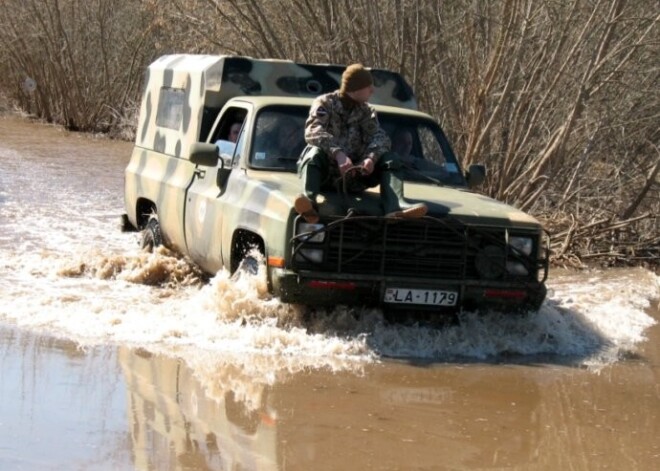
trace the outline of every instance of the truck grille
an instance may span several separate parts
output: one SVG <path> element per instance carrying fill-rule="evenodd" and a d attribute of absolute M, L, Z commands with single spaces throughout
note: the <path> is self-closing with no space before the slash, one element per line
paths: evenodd
<path fill-rule="evenodd" d="M 477 234 L 460 224 L 437 219 L 426 218 L 418 221 L 408 221 L 388 222 L 381 218 L 356 217 L 337 220 L 327 226 L 326 236 L 323 243 L 303 243 L 299 248 L 323 247 L 324 257 L 323 262 L 318 263 L 302 260 L 296 261 L 296 268 L 344 274 L 415 277 L 423 278 L 478 279 L 474 259 L 484 239 L 504 241 L 504 230 L 494 231 L 485 231 L 481 229 Z"/>

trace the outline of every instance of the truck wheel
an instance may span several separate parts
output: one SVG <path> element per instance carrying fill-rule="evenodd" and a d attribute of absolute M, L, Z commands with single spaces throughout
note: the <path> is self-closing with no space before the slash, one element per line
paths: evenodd
<path fill-rule="evenodd" d="M 121 232 L 136 232 L 136 229 L 132 224 L 128 218 L 127 214 L 122 214 L 120 221 L 120 226 Z"/>
<path fill-rule="evenodd" d="M 258 274 L 260 262 L 254 256 L 248 255 L 241 260 L 238 267 L 231 277 L 234 281 L 244 275 L 254 276 Z"/>
<path fill-rule="evenodd" d="M 151 218 L 146 225 L 142 232 L 141 248 L 145 249 L 149 252 L 153 251 L 156 246 L 162 245 L 162 236 L 159 221 L 155 218 Z"/>

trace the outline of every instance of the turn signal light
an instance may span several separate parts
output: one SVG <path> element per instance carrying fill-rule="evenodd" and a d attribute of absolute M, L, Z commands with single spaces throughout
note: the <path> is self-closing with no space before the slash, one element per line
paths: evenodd
<path fill-rule="evenodd" d="M 269 256 L 267 259 L 268 266 L 283 268 L 285 267 L 285 259 L 282 257 Z"/>

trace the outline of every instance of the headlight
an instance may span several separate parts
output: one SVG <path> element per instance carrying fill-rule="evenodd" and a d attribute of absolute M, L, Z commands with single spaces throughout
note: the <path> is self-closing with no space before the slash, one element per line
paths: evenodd
<path fill-rule="evenodd" d="M 296 260 L 300 262 L 310 262 L 319 263 L 323 262 L 323 251 L 320 249 L 301 249 L 296 255 Z"/>
<path fill-rule="evenodd" d="M 523 264 L 519 262 L 515 262 L 507 261 L 506 266 L 507 271 L 510 275 L 519 276 L 527 276 L 529 273 L 527 269 Z"/>
<path fill-rule="evenodd" d="M 312 233 L 325 227 L 323 224 L 312 224 L 304 222 L 300 222 L 297 227 L 296 235 L 300 235 L 298 234 Z M 321 231 L 312 236 L 303 236 L 299 240 L 319 243 L 324 241 L 325 237 L 325 231 Z"/>
<path fill-rule="evenodd" d="M 519 253 L 523 254 L 527 256 L 531 255 L 533 248 L 533 240 L 529 237 L 525 237 L 513 236 L 509 238 L 509 245 L 516 250 L 514 253 Z"/>

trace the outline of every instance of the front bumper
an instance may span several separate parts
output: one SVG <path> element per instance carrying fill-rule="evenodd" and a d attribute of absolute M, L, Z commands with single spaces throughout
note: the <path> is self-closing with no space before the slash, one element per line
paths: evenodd
<path fill-rule="evenodd" d="M 278 296 L 283 302 L 319 306 L 332 306 L 339 305 L 383 307 L 393 311 L 413 310 L 443 313 L 465 310 L 475 310 L 492 309 L 508 311 L 533 310 L 540 307 L 546 295 L 546 287 L 542 282 L 522 284 L 518 283 L 469 281 L 459 282 L 452 280 L 436 280 L 388 278 L 376 279 L 368 277 L 344 275 L 340 277 L 329 276 L 325 273 L 304 272 L 296 273 L 280 269 L 276 269 L 271 272 L 271 279 L 274 295 Z M 458 300 L 454 306 L 438 306 L 410 303 L 384 303 L 386 287 L 395 287 L 424 290 L 442 290 L 458 293 Z"/>

